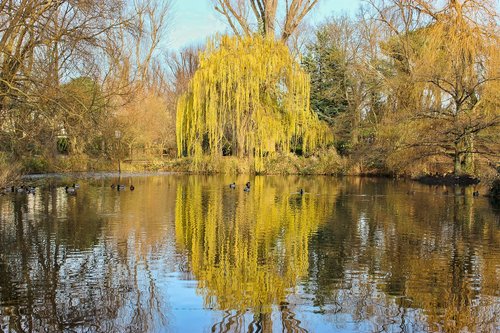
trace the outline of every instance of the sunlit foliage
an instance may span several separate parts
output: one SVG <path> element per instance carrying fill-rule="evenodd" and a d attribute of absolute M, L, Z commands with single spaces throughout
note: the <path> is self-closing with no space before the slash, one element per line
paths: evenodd
<path fill-rule="evenodd" d="M 219 156 L 223 154 L 253 158 L 256 172 L 263 168 L 263 157 L 278 152 L 287 152 L 299 149 L 304 152 L 309 151 L 331 139 L 328 129 L 310 110 L 309 102 L 310 90 L 309 77 L 291 56 L 287 48 L 283 43 L 260 37 L 237 38 L 225 36 L 215 42 L 211 42 L 200 56 L 200 65 L 191 82 L 189 91 L 180 98 L 177 109 L 177 139 L 179 155 L 194 156 L 195 163 L 204 154 Z"/>
<path fill-rule="evenodd" d="M 476 174 L 476 160 L 480 157 L 486 162 L 497 154 L 498 128 L 500 124 L 500 115 L 497 102 L 499 74 L 498 69 L 499 39 L 498 28 L 494 26 L 498 16 L 491 1 L 478 2 L 468 1 L 448 1 L 439 7 L 437 1 L 421 2 L 407 2 L 399 0 L 390 5 L 380 0 L 380 6 L 374 6 L 390 37 L 381 42 L 381 49 L 386 58 L 388 71 L 384 74 L 389 104 L 378 136 L 391 143 L 394 150 L 387 154 L 389 167 L 397 172 L 410 168 L 409 164 L 420 162 L 430 164 L 434 161 L 444 161 L 455 174 Z"/>

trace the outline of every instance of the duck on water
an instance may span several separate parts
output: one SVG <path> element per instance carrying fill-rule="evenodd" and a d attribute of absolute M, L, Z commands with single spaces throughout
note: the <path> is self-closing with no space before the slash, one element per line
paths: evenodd
<path fill-rule="evenodd" d="M 111 183 L 111 188 L 114 189 L 115 189 L 116 187 L 117 191 L 122 191 L 126 189 L 126 185 L 120 184 L 116 184 L 115 186 L 114 182 L 112 185 Z M 130 185 L 129 187 L 130 191 L 134 191 L 135 190 L 135 186 L 134 185 Z"/>

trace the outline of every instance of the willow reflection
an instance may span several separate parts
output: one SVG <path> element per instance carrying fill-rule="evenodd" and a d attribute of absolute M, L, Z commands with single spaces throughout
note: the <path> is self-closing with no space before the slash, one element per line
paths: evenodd
<path fill-rule="evenodd" d="M 191 270 L 199 281 L 199 293 L 203 295 L 206 307 L 215 309 L 244 311 L 250 309 L 254 314 L 270 313 L 273 306 L 285 301 L 286 297 L 308 273 L 309 261 L 309 241 L 311 236 L 332 212 L 331 202 L 326 197 L 316 195 L 319 189 L 309 188 L 314 194 L 300 195 L 297 191 L 297 183 L 286 179 L 274 180 L 256 177 L 249 194 L 241 190 L 230 190 L 209 179 L 203 182 L 198 178 L 191 178 L 186 184 L 178 184 L 176 205 L 176 236 L 178 247 L 187 250 L 190 258 Z M 330 188 L 330 195 L 335 195 L 336 188 Z"/>

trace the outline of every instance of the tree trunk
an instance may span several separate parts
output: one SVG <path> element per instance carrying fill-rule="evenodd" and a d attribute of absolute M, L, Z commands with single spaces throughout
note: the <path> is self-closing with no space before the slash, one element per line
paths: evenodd
<path fill-rule="evenodd" d="M 352 123 L 351 138 L 350 142 L 353 147 L 359 143 L 359 129 L 361 120 L 360 119 L 360 114 L 357 107 L 356 107 L 352 115 Z"/>
<path fill-rule="evenodd" d="M 465 141 L 466 146 L 465 161 L 465 171 L 470 174 L 474 174 L 475 170 L 474 159 L 474 134 L 471 133 L 466 136 Z"/>
<path fill-rule="evenodd" d="M 455 176 L 459 176 L 461 173 L 461 157 L 460 146 L 458 142 L 455 143 L 454 162 L 454 174 Z"/>

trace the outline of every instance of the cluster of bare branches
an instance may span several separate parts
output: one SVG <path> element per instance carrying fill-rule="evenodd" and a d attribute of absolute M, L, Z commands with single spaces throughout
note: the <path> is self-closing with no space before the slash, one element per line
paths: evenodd
<path fill-rule="evenodd" d="M 275 0 L 212 0 L 215 6 L 215 10 L 224 16 L 233 31 L 237 35 L 251 35 L 256 32 L 266 36 L 275 36 L 279 33 L 281 40 L 286 42 L 297 29 L 304 18 L 317 4 L 319 0 L 287 0 L 283 1 Z M 283 6 L 284 17 L 278 18 L 279 9 L 279 5 Z"/>
<path fill-rule="evenodd" d="M 148 0 L 136 0 L 132 2 L 120 0 L 93 0 L 76 2 L 67 0 L 0 0 L 0 140 L 4 149 L 18 155 L 25 154 L 27 149 L 34 153 L 55 150 L 55 137 L 66 136 L 72 140 L 72 150 L 80 151 L 98 136 L 102 136 L 113 105 L 120 105 L 128 101 L 134 90 L 143 87 L 160 90 L 165 81 L 163 70 L 159 64 L 158 51 L 167 27 L 167 16 L 170 12 L 170 1 Z"/>

